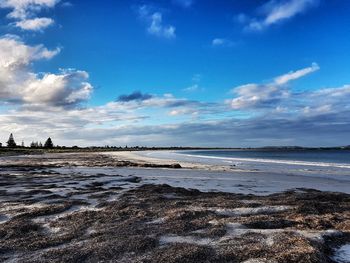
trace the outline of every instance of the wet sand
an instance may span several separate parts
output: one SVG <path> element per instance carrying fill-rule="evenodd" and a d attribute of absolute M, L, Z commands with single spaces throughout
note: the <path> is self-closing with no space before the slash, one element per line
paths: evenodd
<path fill-rule="evenodd" d="M 143 164 L 150 164 L 161 165 L 176 164 L 176 163 L 180 164 L 182 168 L 187 169 L 205 170 L 218 171 L 244 171 L 234 166 L 229 167 L 222 165 L 215 165 L 199 163 L 187 161 L 181 161 L 169 158 L 155 158 L 149 155 L 147 155 L 148 151 L 122 151 L 120 152 L 105 152 L 101 154 L 115 158 L 132 162 Z"/>
<path fill-rule="evenodd" d="M 172 161 L 139 160 L 119 155 L 115 158 L 104 154 L 77 154 L 73 153 L 4 158 L 0 159 L 0 262 L 192 262 L 343 262 L 347 247 L 350 242 L 350 194 L 300 188 L 280 193 L 249 194 L 249 189 L 243 187 L 242 193 L 232 193 L 205 191 L 180 188 L 168 178 L 164 180 L 149 180 L 149 176 L 155 173 L 166 175 L 173 173 L 174 177 L 190 173 L 209 174 L 204 168 L 188 167 L 183 163 L 179 164 L 185 168 L 168 169 Z M 233 173 L 221 171 L 222 176 L 227 175 L 229 179 Z M 148 168 L 150 163 L 162 168 Z M 165 185 L 168 180 L 173 186 Z M 213 171 L 214 176 L 219 171 Z"/>

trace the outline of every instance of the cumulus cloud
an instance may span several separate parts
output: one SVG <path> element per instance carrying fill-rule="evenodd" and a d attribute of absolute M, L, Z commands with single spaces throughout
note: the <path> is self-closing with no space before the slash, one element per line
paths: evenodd
<path fill-rule="evenodd" d="M 87 82 L 89 77 L 88 73 L 84 71 L 68 70 L 70 71 L 64 71 L 59 74 L 54 74 L 48 73 L 41 77 L 36 76 L 35 78 L 27 81 L 26 86 L 22 91 L 22 99 L 25 103 L 40 104 L 45 104 L 55 106 L 74 106 L 89 99 L 93 89 L 92 85 Z"/>
<path fill-rule="evenodd" d="M 16 137 L 28 141 L 50 136 L 55 138 L 56 143 L 68 145 L 113 145 L 180 146 L 186 145 L 195 146 L 256 146 L 289 144 L 318 145 L 320 141 L 325 145 L 333 145 L 346 140 L 350 131 L 350 85 L 311 91 L 295 92 L 287 84 L 320 69 L 315 62 L 309 67 L 278 76 L 266 84 L 253 83 L 237 87 L 233 91 L 236 96 L 228 105 L 220 102 L 206 102 L 177 97 L 171 94 L 153 95 L 139 91 L 119 96 L 117 100 L 98 106 L 84 106 L 80 103 L 88 101 L 93 91 L 93 87 L 89 82 L 89 75 L 86 71 L 71 69 L 63 69 L 56 73 L 35 73 L 31 67 L 35 62 L 52 59 L 60 53 L 60 48 L 49 49 L 43 45 L 28 45 L 15 35 L 0 36 L 0 99 L 6 106 L 0 116 L 0 137 L 7 138 L 9 132 L 14 132 Z M 41 9 L 54 7 L 58 1 L 42 0 L 12 0 L 0 1 L 0 7 L 12 8 L 9 17 L 31 30 L 38 30 L 44 26 L 35 26 L 36 16 Z M 155 35 L 166 37 L 164 29 L 169 28 L 163 22 L 162 15 L 152 16 L 160 12 L 141 7 L 140 14 L 152 29 Z M 192 79 L 193 89 L 198 89 L 202 76 L 196 75 Z M 222 39 L 217 39 L 216 44 L 222 44 Z M 275 18 L 277 22 L 288 18 Z M 240 112 L 245 113 L 244 118 L 240 118 Z M 248 21 L 242 18 L 242 24 Z M 175 38 L 175 28 L 173 32 Z"/>
<path fill-rule="evenodd" d="M 348 102 L 350 99 L 350 85 L 345 85 L 341 87 L 302 91 L 302 92 L 290 89 L 285 85 L 290 81 L 312 73 L 320 68 L 314 63 L 311 67 L 292 72 L 275 78 L 273 82 L 266 84 L 250 84 L 239 87 L 233 90 L 238 96 L 231 101 L 231 107 L 237 110 L 251 112 L 245 120 L 240 122 L 246 130 L 251 136 L 250 140 L 255 143 L 271 141 L 272 137 L 276 138 L 281 137 L 293 139 L 288 144 L 298 144 L 314 146 L 323 141 L 327 145 L 333 145 L 340 144 L 345 138 L 346 131 L 350 130 L 350 106 Z M 334 136 L 338 136 L 341 140 L 334 139 Z"/>
<path fill-rule="evenodd" d="M 348 102 L 350 99 L 350 85 L 346 85 L 336 88 L 329 88 L 312 91 L 299 93 L 295 93 L 294 96 L 296 100 L 302 102 L 296 106 L 301 108 L 301 112 L 307 115 L 318 115 L 321 113 L 338 113 L 346 110 L 350 110 L 350 106 Z"/>
<path fill-rule="evenodd" d="M 27 65 L 36 60 L 45 59 L 50 59 L 55 56 L 60 52 L 59 48 L 53 50 L 49 50 L 42 45 L 30 46 L 23 43 L 20 38 L 14 35 L 6 35 L 0 38 L 0 66 L 2 70 L 8 69 L 9 70 L 18 68 L 22 68 Z"/>
<path fill-rule="evenodd" d="M 0 135 L 6 139 L 8 130 L 15 131 L 16 137 L 23 138 L 27 141 L 34 140 L 42 137 L 53 136 L 58 144 L 72 145 L 76 144 L 88 146 L 93 145 L 125 145 L 166 146 L 226 146 L 238 147 L 276 145 L 296 145 L 317 146 L 321 144 L 325 146 L 336 145 L 347 140 L 350 129 L 350 112 L 346 111 L 309 116 L 305 115 L 284 118 L 280 116 L 268 115 L 245 119 L 230 118 L 208 121 L 187 121 L 173 124 L 165 123 L 155 124 L 131 121 L 132 117 L 121 113 L 108 117 L 105 109 L 75 110 L 69 111 L 64 114 L 57 112 L 50 112 L 34 115 L 30 112 L 12 112 L 6 115 L 0 115 L 1 126 Z M 99 117 L 104 120 L 113 119 L 120 121 L 120 125 L 95 125 Z M 57 120 L 52 123 L 52 119 Z"/>
<path fill-rule="evenodd" d="M 24 30 L 40 31 L 46 28 L 54 23 L 54 20 L 50 18 L 35 18 L 33 19 L 28 19 L 19 21 L 15 23 L 16 26 Z"/>
<path fill-rule="evenodd" d="M 8 18 L 16 20 L 14 24 L 15 26 L 20 28 L 24 30 L 36 31 L 40 31 L 46 28 L 55 22 L 50 18 L 44 17 L 37 17 L 37 14 L 44 9 L 53 8 L 60 0 L 0 0 L 0 8 L 10 9 L 12 10 L 7 16 Z"/>
<path fill-rule="evenodd" d="M 245 29 L 255 31 L 260 31 L 265 29 L 273 25 L 278 24 L 282 22 L 292 18 L 304 12 L 318 4 L 319 0 L 270 0 L 259 8 L 258 11 L 259 15 L 256 17 L 250 17 L 244 14 L 239 14 L 236 19 L 241 23 L 245 24 Z"/>
<path fill-rule="evenodd" d="M 160 12 L 153 12 L 149 6 L 144 5 L 140 7 L 139 6 L 138 11 L 139 15 L 141 19 L 145 20 L 147 24 L 147 32 L 152 35 L 159 37 L 170 39 L 176 38 L 176 28 L 172 25 L 165 25 L 163 22 L 163 14 Z"/>
<path fill-rule="evenodd" d="M 142 96 L 130 96 L 124 101 L 115 101 L 99 106 L 80 108 L 66 108 L 58 107 L 52 104 L 43 104 L 9 110 L 0 115 L 0 135 L 6 138 L 9 132 L 15 132 L 17 138 L 23 138 L 27 141 L 36 140 L 42 137 L 53 136 L 57 143 L 68 145 L 126 145 L 167 146 L 254 146 L 277 145 L 297 145 L 318 146 L 320 141 L 325 145 L 334 145 L 347 138 L 350 131 L 350 107 L 347 103 L 350 99 L 350 85 L 337 88 L 330 88 L 313 91 L 307 91 L 296 93 L 289 91 L 289 96 L 278 108 L 269 107 L 259 115 L 249 115 L 244 118 L 230 117 L 230 109 L 226 109 L 219 103 L 208 103 L 197 101 L 193 101 L 167 94 L 160 96 L 154 95 L 148 99 L 142 100 Z M 251 91 L 257 87 L 251 86 Z M 62 74 L 71 74 L 70 71 Z M 77 80 L 79 84 L 81 75 Z"/>
<path fill-rule="evenodd" d="M 174 38 L 176 37 L 175 32 L 175 27 L 170 25 L 171 26 L 167 26 L 163 25 L 162 18 L 162 14 L 158 12 L 155 13 L 151 15 L 151 24 L 147 29 L 150 34 L 162 37 L 169 38 Z"/>
<path fill-rule="evenodd" d="M 42 45 L 30 46 L 23 43 L 18 37 L 12 36 L 0 37 L 0 97 L 2 101 L 26 104 L 41 104 L 57 106 L 73 106 L 83 101 L 88 99 L 93 89 L 91 84 L 88 81 L 88 75 L 85 71 L 67 70 L 63 70 L 58 74 L 47 73 L 37 74 L 31 71 L 31 63 L 44 59 L 48 60 L 54 57 L 60 52 L 59 48 L 52 50 L 48 49 Z"/>
<path fill-rule="evenodd" d="M 286 74 L 276 77 L 273 82 L 265 84 L 257 84 L 253 83 L 240 86 L 233 89 L 232 92 L 238 96 L 230 102 L 233 109 L 246 109 L 269 108 L 278 106 L 281 101 L 290 97 L 290 90 L 284 85 L 291 81 L 300 78 L 318 70 L 319 70 L 319 66 L 315 62 L 309 67 L 305 68 L 295 71 L 290 72 Z"/>
<path fill-rule="evenodd" d="M 31 16 L 45 8 L 52 8 L 60 1 L 58 0 L 2 0 L 0 3 L 0 7 L 3 8 L 9 8 L 13 10 L 8 14 L 8 17 L 19 19 L 24 19 Z"/>
<path fill-rule="evenodd" d="M 286 89 L 273 84 L 264 85 L 254 84 L 247 84 L 235 88 L 234 92 L 239 96 L 231 101 L 231 106 L 233 109 L 262 108 L 274 107 L 276 103 L 277 103 L 281 100 L 289 97 L 289 93 Z"/>

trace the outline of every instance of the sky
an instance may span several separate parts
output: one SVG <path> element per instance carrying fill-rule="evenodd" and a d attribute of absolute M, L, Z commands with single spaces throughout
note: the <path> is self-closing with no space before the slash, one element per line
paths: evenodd
<path fill-rule="evenodd" d="M 28 145 L 33 141 L 44 141 L 50 136 L 57 145 L 100 146 L 109 145 L 124 146 L 191 146 L 214 147 L 249 147 L 294 145 L 305 146 L 336 146 L 350 145 L 350 1 L 346 0 L 156 0 L 110 0 L 98 1 L 88 0 L 0 0 L 0 142 L 5 144 L 10 133 L 14 134 L 16 142 Z"/>

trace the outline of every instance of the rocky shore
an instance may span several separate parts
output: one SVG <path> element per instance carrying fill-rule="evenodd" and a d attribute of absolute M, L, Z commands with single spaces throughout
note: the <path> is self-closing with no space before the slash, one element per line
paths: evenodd
<path fill-rule="evenodd" d="M 179 262 L 243 262 L 247 263 L 276 262 L 349 262 L 346 258 L 347 246 L 350 242 L 350 195 L 332 192 L 325 192 L 309 189 L 295 189 L 290 191 L 263 196 L 216 192 L 201 192 L 197 190 L 172 187 L 164 184 L 160 185 L 144 184 L 141 177 L 112 174 L 60 173 L 52 167 L 64 167 L 72 165 L 106 165 L 109 161 L 103 157 L 92 160 L 88 158 L 70 159 L 66 156 L 60 159 L 18 158 L 2 160 L 0 171 L 0 262 Z"/>

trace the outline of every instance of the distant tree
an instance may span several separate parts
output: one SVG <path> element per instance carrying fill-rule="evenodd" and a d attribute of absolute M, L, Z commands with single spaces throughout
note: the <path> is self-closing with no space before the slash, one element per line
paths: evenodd
<path fill-rule="evenodd" d="M 41 148 L 43 147 L 42 143 L 40 142 L 39 141 L 38 147 Z"/>
<path fill-rule="evenodd" d="M 9 138 L 7 142 L 7 147 L 12 148 L 16 147 L 17 146 L 14 139 L 13 134 L 11 133 Z"/>
<path fill-rule="evenodd" d="M 24 149 L 25 145 L 23 140 L 22 139 L 21 147 L 23 147 Z"/>
<path fill-rule="evenodd" d="M 44 145 L 44 148 L 53 148 L 54 146 L 52 141 L 50 137 L 46 140 L 46 141 Z"/>
<path fill-rule="evenodd" d="M 39 143 L 37 142 L 32 141 L 32 143 L 30 145 L 31 148 L 38 148 L 39 147 Z"/>
<path fill-rule="evenodd" d="M 2 147 L 2 143 L 0 143 L 0 149 Z"/>

